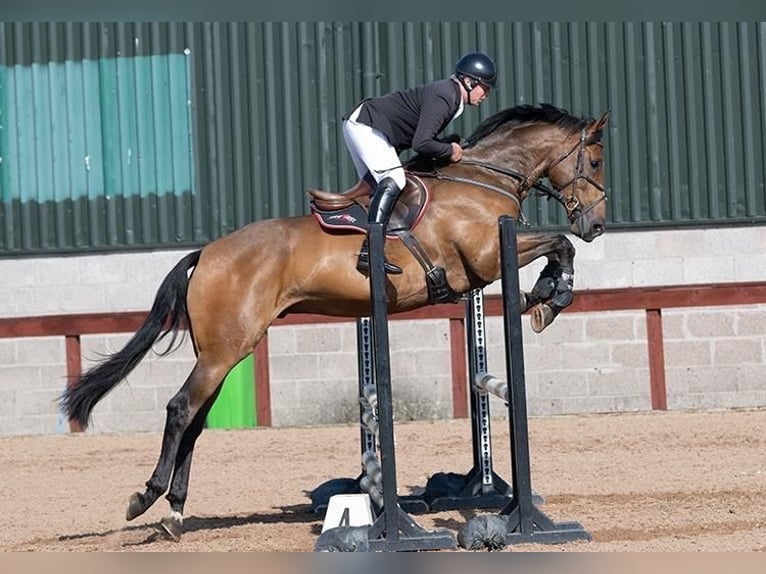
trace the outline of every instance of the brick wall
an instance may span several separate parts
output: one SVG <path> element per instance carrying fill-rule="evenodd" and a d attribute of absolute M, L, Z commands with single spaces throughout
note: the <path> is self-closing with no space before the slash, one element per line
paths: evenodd
<path fill-rule="evenodd" d="M 643 312 L 604 312 L 600 313 L 564 313 L 542 334 L 533 333 L 524 317 L 524 339 L 529 411 L 532 415 L 650 409 L 645 320 Z M 573 239 L 577 251 L 575 289 L 727 282 L 763 281 L 766 277 L 766 227 L 742 227 L 726 229 L 609 233 L 590 244 Z M 665 310 L 663 316 L 669 409 L 766 405 L 766 305 Z M 9 297 L 0 299 L 0 317 L 148 309 L 160 281 L 184 252 L 164 252 L 0 260 L 0 269 Z M 344 422 L 356 419 L 356 343 L 354 322 L 318 326 L 273 327 L 270 331 L 273 424 L 278 426 Z M 0 435 L 66 432 L 67 427 L 56 409 L 55 398 L 65 388 L 65 342 L 60 338 L 0 339 Z M 430 320 L 414 322 L 392 321 L 390 330 L 395 407 L 397 419 L 450 417 L 452 408 L 447 321 Z M 93 432 L 162 430 L 167 400 L 179 389 L 193 364 L 193 354 L 188 343 L 178 352 L 163 358 L 149 356 L 116 391 L 95 408 Z M 83 337 L 82 348 L 85 369 L 102 354 L 117 350 L 130 338 L 128 334 Z M 489 369 L 504 377 L 501 318 L 487 318 Z M 520 272 L 521 286 L 530 288 L 543 264 L 537 261 Z M 499 292 L 499 285 L 492 285 L 487 292 Z M 502 407 L 492 411 L 502 417 Z"/>

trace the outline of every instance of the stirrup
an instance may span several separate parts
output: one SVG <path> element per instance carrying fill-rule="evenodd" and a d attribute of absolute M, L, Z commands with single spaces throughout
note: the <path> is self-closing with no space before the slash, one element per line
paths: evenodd
<path fill-rule="evenodd" d="M 367 251 L 360 251 L 356 268 L 361 273 L 365 275 L 369 275 L 369 255 Z M 402 274 L 403 271 L 400 267 L 395 265 L 384 259 L 384 268 L 386 273 L 395 275 Z"/>

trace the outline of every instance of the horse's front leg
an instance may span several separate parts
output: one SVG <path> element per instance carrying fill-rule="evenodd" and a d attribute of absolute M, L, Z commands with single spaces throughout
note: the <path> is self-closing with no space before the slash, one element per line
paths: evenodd
<path fill-rule="evenodd" d="M 544 255 L 549 260 L 540 274 L 531 292 L 521 292 L 521 313 L 531 309 L 531 324 L 534 331 L 539 333 L 552 323 L 561 310 L 571 304 L 573 297 L 573 282 L 574 272 L 573 263 L 575 252 L 574 245 L 563 235 L 534 235 L 530 236 L 520 236 L 518 240 L 519 268 Z"/>

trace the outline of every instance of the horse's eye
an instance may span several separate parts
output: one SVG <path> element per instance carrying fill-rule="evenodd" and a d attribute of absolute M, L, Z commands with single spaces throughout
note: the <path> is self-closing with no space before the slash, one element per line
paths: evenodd
<path fill-rule="evenodd" d="M 600 167 L 602 163 L 601 160 L 591 160 L 590 163 L 591 166 L 594 170 L 599 168 Z"/>

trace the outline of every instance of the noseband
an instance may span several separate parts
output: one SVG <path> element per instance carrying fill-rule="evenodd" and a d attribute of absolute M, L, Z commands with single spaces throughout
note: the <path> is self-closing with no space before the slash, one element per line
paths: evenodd
<path fill-rule="evenodd" d="M 520 182 L 516 192 L 520 199 L 527 190 L 534 189 L 537 195 L 556 200 L 564 207 L 568 220 L 572 223 L 578 220 L 582 221 L 582 217 L 607 199 L 605 188 L 584 172 L 585 149 L 588 144 L 585 127 L 582 127 L 578 144 L 561 155 L 557 159 L 538 174 L 533 173 L 526 176 L 514 170 L 475 160 L 461 160 L 461 164 L 475 165 L 513 178 Z M 551 170 L 571 156 L 577 150 L 577 159 L 573 178 L 561 185 L 557 185 L 552 182 L 552 187 L 540 182 L 539 178 L 547 175 Z M 600 198 L 583 209 L 575 193 L 577 181 L 583 179 L 603 193 Z M 480 182 L 472 182 L 479 186 L 494 189 L 494 187 Z M 571 190 L 569 194 L 564 194 L 567 189 Z"/>

